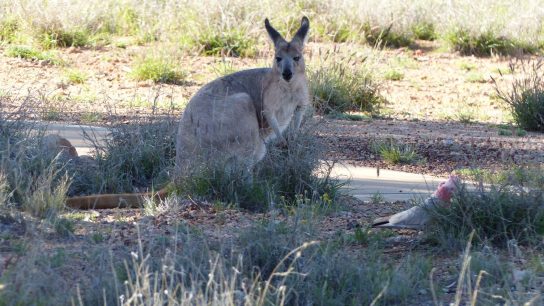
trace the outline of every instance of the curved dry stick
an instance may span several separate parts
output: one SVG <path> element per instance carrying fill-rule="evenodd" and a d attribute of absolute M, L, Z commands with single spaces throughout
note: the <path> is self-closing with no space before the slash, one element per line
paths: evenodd
<path fill-rule="evenodd" d="M 153 201 L 157 201 L 164 200 L 168 194 L 167 188 L 163 188 L 157 192 L 137 193 L 113 194 L 94 195 L 73 197 L 67 199 L 65 204 L 69 207 L 75 209 L 101 209 L 124 208 L 136 208 L 143 207 L 146 198 L 152 198 Z"/>

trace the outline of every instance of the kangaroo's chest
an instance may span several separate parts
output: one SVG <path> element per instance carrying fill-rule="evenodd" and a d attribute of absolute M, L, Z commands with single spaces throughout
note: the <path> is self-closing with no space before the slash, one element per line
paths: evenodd
<path fill-rule="evenodd" d="M 275 112 L 276 117 L 280 126 L 280 129 L 284 130 L 289 124 L 292 118 L 296 108 L 298 105 L 300 100 L 296 91 L 290 92 L 283 92 L 279 99 L 278 103 L 281 105 L 277 108 Z"/>
<path fill-rule="evenodd" d="M 283 130 L 287 127 L 291 120 L 297 106 L 301 105 L 301 101 L 303 100 L 303 90 L 296 88 L 282 87 L 278 86 L 278 88 L 273 89 L 273 91 L 266 95 L 264 103 L 266 108 L 275 115 L 276 118 L 281 129 Z"/>

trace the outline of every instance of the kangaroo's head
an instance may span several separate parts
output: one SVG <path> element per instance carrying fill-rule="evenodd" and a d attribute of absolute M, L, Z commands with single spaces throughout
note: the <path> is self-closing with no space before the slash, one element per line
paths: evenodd
<path fill-rule="evenodd" d="M 309 18 L 303 17 L 301 21 L 301 25 L 292 40 L 288 42 L 271 26 L 269 20 L 265 18 L 265 27 L 270 37 L 274 44 L 275 52 L 275 56 L 274 63 L 272 68 L 273 72 L 286 82 L 290 82 L 292 80 L 304 75 L 305 71 L 305 65 L 303 55 L 303 49 L 306 37 L 309 30 Z"/>

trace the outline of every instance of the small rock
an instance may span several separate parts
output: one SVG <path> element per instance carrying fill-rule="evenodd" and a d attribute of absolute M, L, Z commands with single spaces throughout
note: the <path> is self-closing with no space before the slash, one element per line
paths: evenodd
<path fill-rule="evenodd" d="M 67 139 L 60 136 L 56 134 L 45 135 L 42 141 L 42 149 L 48 154 L 56 155 L 62 152 L 63 155 L 70 159 L 77 158 L 78 156 L 77 150 L 75 148 Z"/>

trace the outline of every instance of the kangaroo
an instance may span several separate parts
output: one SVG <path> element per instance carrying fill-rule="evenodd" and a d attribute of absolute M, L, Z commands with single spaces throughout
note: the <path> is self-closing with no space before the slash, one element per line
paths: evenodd
<path fill-rule="evenodd" d="M 304 45 L 309 31 L 309 19 L 303 16 L 300 27 L 289 43 L 273 28 L 267 18 L 264 23 L 267 32 L 274 45 L 275 54 L 272 67 L 246 70 L 221 77 L 205 85 L 191 98 L 180 120 L 177 137 L 174 180 L 185 176 L 195 165 L 195 158 L 206 163 L 218 158 L 243 162 L 248 171 L 266 155 L 266 144 L 275 139 L 285 145 L 286 141 L 282 134 L 294 118 L 294 125 L 296 129 L 300 128 L 304 113 L 310 101 L 303 54 Z M 110 195 L 97 195 L 69 198 L 66 203 L 69 207 L 83 209 L 93 208 L 140 207 L 144 197 L 151 196 L 155 199 L 162 199 L 167 195 L 164 188 L 157 193 Z"/>

